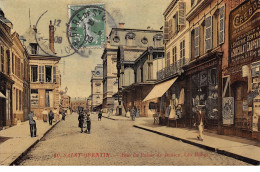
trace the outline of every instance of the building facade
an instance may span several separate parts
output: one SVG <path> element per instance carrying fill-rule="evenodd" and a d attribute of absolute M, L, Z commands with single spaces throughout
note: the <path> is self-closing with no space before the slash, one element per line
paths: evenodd
<path fill-rule="evenodd" d="M 103 92 L 103 66 L 102 64 L 98 64 L 92 72 L 91 83 L 91 99 L 92 97 L 91 106 L 91 110 L 94 111 L 95 111 L 102 108 Z"/>
<path fill-rule="evenodd" d="M 73 112 L 77 112 L 78 111 L 78 107 L 82 107 L 83 109 L 83 110 L 87 111 L 88 110 L 87 103 L 87 98 L 82 98 L 78 97 L 76 98 L 71 98 L 71 108 Z"/>
<path fill-rule="evenodd" d="M 55 108 L 59 111 L 60 101 L 60 91 L 61 79 L 60 75 L 59 66 L 60 57 L 56 57 L 53 52 L 54 48 L 54 44 L 50 41 L 50 49 L 48 54 L 42 51 L 35 39 L 35 33 L 37 30 L 35 27 L 33 28 L 30 27 L 24 35 L 23 35 L 27 41 L 25 43 L 29 53 L 30 73 L 30 95 L 31 95 L 30 99 L 31 109 L 37 115 L 38 119 L 42 119 L 42 112 L 45 108 L 47 111 L 52 110 Z M 50 29 L 54 26 L 50 24 L 49 28 L 49 33 L 51 37 L 54 37 L 53 29 Z M 53 41 L 55 39 L 49 39 Z"/>
<path fill-rule="evenodd" d="M 12 23 L 7 19 L 6 18 L 4 13 L 0 8 L 0 61 L 0 128 L 1 128 L 5 126 L 10 126 L 12 123 L 12 117 L 13 119 L 12 112 L 12 86 L 14 82 L 10 77 L 11 71 L 10 66 L 11 68 L 11 49 L 13 44 L 11 34 Z"/>
<path fill-rule="evenodd" d="M 30 73 L 29 68 L 29 56 L 27 51 L 19 38 L 19 37 L 18 33 L 14 32 L 12 35 L 13 44 L 12 49 L 12 58 L 10 59 L 11 63 L 11 65 L 10 69 L 12 69 L 10 75 L 12 80 L 14 81 L 12 94 L 13 106 L 12 113 L 13 111 L 13 124 L 16 124 L 22 122 L 26 120 L 29 113 L 30 107 L 30 92 L 29 77 Z"/>

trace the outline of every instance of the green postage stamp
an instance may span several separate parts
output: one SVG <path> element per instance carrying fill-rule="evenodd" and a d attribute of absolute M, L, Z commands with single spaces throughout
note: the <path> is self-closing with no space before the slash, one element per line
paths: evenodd
<path fill-rule="evenodd" d="M 68 25 L 68 33 L 69 41 L 73 48 L 77 50 L 81 49 L 82 48 L 99 47 L 103 47 L 105 43 L 106 36 L 105 35 L 105 17 L 106 13 L 104 8 L 104 4 L 97 4 L 93 5 L 69 5 L 69 17 L 70 17 Z"/>

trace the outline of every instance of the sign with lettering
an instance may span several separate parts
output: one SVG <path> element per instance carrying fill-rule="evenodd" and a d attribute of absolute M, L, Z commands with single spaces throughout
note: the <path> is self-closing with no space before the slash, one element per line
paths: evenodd
<path fill-rule="evenodd" d="M 223 123 L 225 125 L 234 124 L 234 98 L 232 97 L 224 97 L 222 101 L 222 107 Z"/>
<path fill-rule="evenodd" d="M 229 20 L 230 26 L 230 46 L 229 65 L 232 67 L 241 64 L 245 64 L 252 60 L 257 59 L 260 54 L 260 1 L 256 0 L 247 0 L 240 5 L 230 13 L 230 22 Z"/>

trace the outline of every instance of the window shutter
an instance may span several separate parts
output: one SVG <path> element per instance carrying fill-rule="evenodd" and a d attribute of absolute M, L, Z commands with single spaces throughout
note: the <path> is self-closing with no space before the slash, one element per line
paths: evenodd
<path fill-rule="evenodd" d="M 185 25 L 185 2 L 179 2 L 179 13 L 178 17 L 179 17 L 178 21 L 178 25 L 181 26 Z"/>
<path fill-rule="evenodd" d="M 177 12 L 175 15 L 175 20 L 176 18 L 175 23 L 175 32 L 176 34 L 179 30 L 178 26 L 179 22 L 178 17 L 179 16 Z"/>
<path fill-rule="evenodd" d="M 172 28 L 173 24 L 173 19 L 170 19 L 169 22 L 169 36 L 171 36 L 173 31 L 173 26 Z"/>
<path fill-rule="evenodd" d="M 44 82 L 44 66 L 39 66 L 39 82 Z"/>
<path fill-rule="evenodd" d="M 169 28 L 168 21 L 165 21 L 164 26 L 164 40 L 169 40 Z"/>
<path fill-rule="evenodd" d="M 224 25 L 225 11 L 225 6 L 223 6 L 220 8 L 219 19 L 219 44 L 223 44 L 224 42 Z"/>
<path fill-rule="evenodd" d="M 194 41 L 195 39 L 194 43 L 195 41 L 194 45 L 195 43 L 194 48 L 194 52 L 195 58 L 199 56 L 199 27 L 197 27 L 193 30 L 195 30 L 195 38 Z"/>
<path fill-rule="evenodd" d="M 205 50 L 207 51 L 211 49 L 212 47 L 212 17 L 210 16 L 205 19 L 205 25 L 206 29 L 205 32 L 206 30 L 205 39 Z"/>
<path fill-rule="evenodd" d="M 53 67 L 53 82 L 56 83 L 56 67 Z"/>

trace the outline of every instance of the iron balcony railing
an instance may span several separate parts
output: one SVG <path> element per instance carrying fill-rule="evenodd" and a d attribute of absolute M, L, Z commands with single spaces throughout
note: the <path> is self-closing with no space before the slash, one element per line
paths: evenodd
<path fill-rule="evenodd" d="M 161 80 L 177 73 L 181 73 L 182 72 L 182 68 L 183 66 L 188 64 L 189 63 L 189 59 L 187 58 L 183 58 L 185 59 L 181 59 L 176 62 L 171 64 L 171 65 L 164 68 L 157 72 L 157 80 Z"/>

